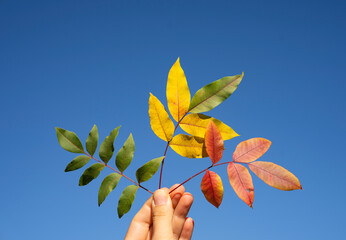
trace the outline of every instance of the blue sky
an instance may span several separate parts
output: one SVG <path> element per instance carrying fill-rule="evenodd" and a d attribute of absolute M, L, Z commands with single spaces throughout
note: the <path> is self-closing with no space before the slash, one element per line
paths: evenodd
<path fill-rule="evenodd" d="M 105 170 L 98 179 L 84 187 L 78 187 L 78 180 L 83 170 L 65 173 L 65 166 L 76 156 L 63 150 L 58 144 L 54 127 L 58 126 L 76 132 L 84 143 L 93 124 L 97 124 L 102 141 L 115 126 L 122 125 L 114 146 L 118 150 L 132 131 L 136 144 L 135 158 L 126 172 L 133 177 L 136 169 L 149 160 L 163 154 L 165 143 L 151 132 L 148 114 L 149 91 L 165 103 L 165 90 L 168 71 L 179 56 L 192 94 L 205 85 L 224 76 L 245 73 L 244 80 L 234 94 L 221 105 L 208 113 L 231 126 L 240 136 L 225 143 L 224 161 L 230 161 L 237 143 L 253 137 L 263 137 L 272 141 L 272 147 L 260 160 L 275 162 L 293 172 L 302 182 L 303 191 L 283 192 L 270 187 L 254 176 L 255 198 L 253 210 L 236 197 L 228 182 L 226 167 L 221 166 L 214 170 L 223 178 L 225 192 L 223 202 L 218 210 L 207 202 L 200 189 L 201 175 L 185 186 L 196 198 L 190 214 L 195 220 L 194 239 L 327 239 L 336 239 L 345 235 L 344 220 L 345 210 L 345 159 L 344 155 L 345 139 L 346 8 L 344 1 L 66 1 L 2 1 L 0 3 L 0 89 L 2 170 L 0 175 L 1 189 L 0 239 L 122 239 L 132 218 L 150 194 L 139 190 L 132 210 L 119 221 L 115 210 L 120 194 L 129 183 L 124 178 L 101 206 L 97 207 L 97 192 L 102 179 L 111 171 Z M 165 164 L 163 185 L 168 186 L 181 181 L 209 165 L 209 159 L 186 159 L 169 150 Z M 158 184 L 158 174 L 144 186 L 154 191 Z"/>

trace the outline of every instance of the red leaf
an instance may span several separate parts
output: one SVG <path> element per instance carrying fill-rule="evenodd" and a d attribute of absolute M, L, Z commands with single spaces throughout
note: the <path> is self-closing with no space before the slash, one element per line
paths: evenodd
<path fill-rule="evenodd" d="M 251 170 L 261 179 L 266 183 L 271 186 L 278 189 L 283 190 L 290 191 L 288 190 L 302 189 L 301 185 L 297 177 L 290 172 L 284 168 L 280 166 L 270 162 L 266 162 L 258 161 L 259 162 L 254 162 L 248 164 Z"/>
<path fill-rule="evenodd" d="M 233 160 L 236 162 L 246 163 L 251 162 L 256 160 L 264 154 L 269 148 L 271 144 L 272 143 L 268 140 L 263 138 L 253 138 L 246 141 L 241 142 L 237 147 L 233 155 Z"/>
<path fill-rule="evenodd" d="M 221 179 L 217 173 L 207 170 L 202 180 L 201 185 L 201 189 L 206 199 L 212 204 L 216 207 L 218 208 L 222 201 L 223 195 L 223 185 Z"/>
<path fill-rule="evenodd" d="M 224 144 L 222 136 L 219 130 L 213 121 L 209 121 L 206 131 L 205 136 L 205 140 L 206 150 L 213 164 L 214 164 L 221 160 L 223 153 L 224 148 Z"/>
<path fill-rule="evenodd" d="M 236 163 L 230 162 L 227 168 L 229 179 L 231 185 L 238 196 L 243 201 L 252 208 L 254 197 L 254 189 L 251 176 L 247 168 L 242 165 Z"/>

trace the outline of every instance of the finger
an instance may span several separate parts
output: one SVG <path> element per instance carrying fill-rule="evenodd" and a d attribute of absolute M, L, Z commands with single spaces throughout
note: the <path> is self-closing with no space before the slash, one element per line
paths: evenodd
<path fill-rule="evenodd" d="M 191 239 L 194 227 L 194 222 L 192 218 L 187 218 L 185 221 L 182 232 L 180 236 L 179 240 L 189 240 Z"/>
<path fill-rule="evenodd" d="M 182 232 L 184 224 L 185 224 L 186 218 L 193 202 L 193 196 L 189 193 L 184 193 L 184 194 L 181 198 L 177 206 L 174 211 L 173 220 L 173 232 L 175 239 L 178 239 Z"/>
<path fill-rule="evenodd" d="M 169 240 L 173 239 L 172 225 L 173 211 L 172 202 L 167 188 L 163 188 L 158 190 L 154 192 L 152 204 L 153 231 L 152 240 L 164 240 L 169 239 Z"/>
<path fill-rule="evenodd" d="M 152 201 L 152 197 L 150 197 L 145 203 L 143 206 L 135 216 L 132 221 L 125 237 L 125 240 L 131 240 L 133 239 L 144 240 L 148 237 L 149 229 L 152 224 L 152 211 L 151 207 Z"/>
<path fill-rule="evenodd" d="M 173 209 L 175 209 L 182 195 L 184 194 L 185 190 L 184 186 L 181 185 L 181 186 L 177 188 L 177 189 L 170 193 L 170 196 L 172 200 Z M 170 192 L 171 191 L 176 188 L 180 184 L 176 184 L 174 185 L 170 188 Z"/>

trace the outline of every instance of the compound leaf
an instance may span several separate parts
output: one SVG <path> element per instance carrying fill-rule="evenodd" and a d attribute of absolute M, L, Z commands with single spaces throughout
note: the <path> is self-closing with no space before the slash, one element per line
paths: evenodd
<path fill-rule="evenodd" d="M 118 213 L 118 217 L 120 218 L 130 210 L 135 198 L 135 195 L 139 187 L 135 185 L 128 185 L 130 186 L 126 187 L 120 197 L 118 204 L 118 209 L 117 207 Z"/>
<path fill-rule="evenodd" d="M 78 156 L 69 163 L 66 167 L 65 172 L 73 171 L 81 168 L 87 164 L 90 161 L 91 157 L 85 155 L 81 155 L 79 156 Z"/>
<path fill-rule="evenodd" d="M 218 208 L 222 201 L 223 197 L 223 185 L 221 179 L 217 173 L 207 170 L 202 180 L 201 185 L 201 189 L 206 199 L 212 204 L 216 207 Z"/>
<path fill-rule="evenodd" d="M 209 111 L 217 106 L 229 97 L 237 88 L 243 77 L 243 73 L 240 75 L 224 77 L 205 86 L 197 91 L 193 97 L 190 104 L 189 112 L 196 113 L 206 112 Z"/>
<path fill-rule="evenodd" d="M 80 178 L 79 182 L 79 186 L 83 186 L 88 184 L 89 183 L 93 180 L 97 178 L 102 170 L 104 169 L 105 165 L 101 163 L 96 163 L 90 166 L 90 167 L 86 169 Z"/>
<path fill-rule="evenodd" d="M 146 181 L 148 181 L 157 171 L 158 170 L 161 163 L 164 158 L 165 157 L 160 157 L 151 160 L 138 169 L 137 169 L 136 173 L 136 177 L 139 183 Z"/>
<path fill-rule="evenodd" d="M 261 179 L 266 183 L 271 186 L 280 190 L 290 191 L 291 190 L 302 189 L 301 185 L 297 177 L 290 172 L 284 168 L 280 166 L 270 162 L 257 161 L 248 164 L 251 170 L 252 171 Z"/>
<path fill-rule="evenodd" d="M 216 126 L 213 122 L 214 121 L 210 121 L 207 127 L 205 135 L 205 140 L 206 150 L 213 164 L 214 164 L 221 160 L 223 153 L 224 147 L 224 143 L 220 132 Z"/>
<path fill-rule="evenodd" d="M 167 98 L 168 108 L 173 118 L 178 122 L 188 111 L 190 105 L 190 101 L 191 97 L 186 78 L 183 70 L 180 65 L 179 57 L 170 70 L 168 76 L 166 92 Z"/>
<path fill-rule="evenodd" d="M 100 206 L 109 194 L 109 193 L 113 191 L 117 185 L 121 177 L 121 175 L 117 173 L 111 173 L 105 178 L 101 184 L 98 195 L 98 205 Z"/>
<path fill-rule="evenodd" d="M 268 140 L 263 138 L 253 138 L 242 142 L 238 144 L 234 153 L 233 154 L 233 159 L 235 162 L 248 163 L 256 160 L 264 154 L 269 148 L 271 144 L 272 143 Z"/>
<path fill-rule="evenodd" d="M 172 120 L 170 119 L 168 114 L 161 102 L 153 95 L 150 92 L 149 105 L 149 114 L 151 127 L 153 131 L 157 136 L 163 140 L 168 142 L 173 137 L 174 131 L 174 124 Z"/>
<path fill-rule="evenodd" d="M 204 137 L 205 135 L 206 129 L 208 124 L 211 119 L 217 127 L 221 133 L 223 140 L 228 140 L 235 137 L 239 136 L 233 129 L 219 120 L 205 115 L 203 114 L 188 114 L 182 119 L 180 123 L 180 127 L 186 132 L 191 135 L 199 137 Z"/>
<path fill-rule="evenodd" d="M 114 151 L 114 141 L 118 134 L 120 126 L 111 131 L 111 133 L 105 139 L 101 145 L 99 151 L 99 155 L 102 161 L 106 163 L 106 165 L 113 155 Z"/>
<path fill-rule="evenodd" d="M 254 199 L 254 189 L 251 176 L 247 168 L 242 165 L 236 163 L 230 162 L 227 168 L 228 175 L 230 183 L 235 192 L 241 200 L 242 200 L 248 205 L 252 208 L 253 203 Z"/>
<path fill-rule="evenodd" d="M 196 137 L 183 134 L 179 134 L 172 138 L 172 139 L 170 143 L 169 144 L 170 146 L 175 152 L 184 157 L 193 158 L 203 158 L 208 156 L 208 152 L 207 154 L 206 149 L 204 138 Z"/>
<path fill-rule="evenodd" d="M 58 141 L 62 148 L 70 152 L 77 153 L 84 153 L 84 149 L 82 144 L 80 140 L 77 135 L 73 132 L 61 128 L 55 127 L 56 130 Z"/>
<path fill-rule="evenodd" d="M 86 148 L 88 152 L 91 156 L 93 156 L 97 148 L 98 140 L 99 136 L 98 131 L 98 129 L 96 125 L 94 125 L 90 132 L 88 137 L 86 141 Z"/>

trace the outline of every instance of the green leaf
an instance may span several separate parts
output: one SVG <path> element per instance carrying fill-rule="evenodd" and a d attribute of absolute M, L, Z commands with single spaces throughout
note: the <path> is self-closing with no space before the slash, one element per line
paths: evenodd
<path fill-rule="evenodd" d="M 91 156 L 93 156 L 96 150 L 98 142 L 99 135 L 98 133 L 98 129 L 96 125 L 94 125 L 90 132 L 88 137 L 86 141 L 86 148 L 88 152 Z"/>
<path fill-rule="evenodd" d="M 121 177 L 121 175 L 117 173 L 111 173 L 104 179 L 100 187 L 98 195 L 98 205 L 100 206 L 106 198 L 110 192 L 114 190 L 118 183 Z"/>
<path fill-rule="evenodd" d="M 119 126 L 112 131 L 109 136 L 107 136 L 101 145 L 99 151 L 99 155 L 102 160 L 106 163 L 110 160 L 114 152 L 114 143 L 115 139 L 118 134 L 120 126 Z"/>
<path fill-rule="evenodd" d="M 79 186 L 83 186 L 88 184 L 89 183 L 93 180 L 97 178 L 102 170 L 105 168 L 105 165 L 101 163 L 96 163 L 90 166 L 90 167 L 86 169 L 80 178 L 79 182 Z"/>
<path fill-rule="evenodd" d="M 73 171 L 81 168 L 87 164 L 90 161 L 91 157 L 85 155 L 81 155 L 79 156 L 78 156 L 69 163 L 66 167 L 65 172 Z"/>
<path fill-rule="evenodd" d="M 160 158 L 156 158 L 148 162 L 138 169 L 137 169 L 136 173 L 136 177 L 139 183 L 147 181 L 156 173 L 164 157 L 158 157 Z"/>
<path fill-rule="evenodd" d="M 55 129 L 56 129 L 57 136 L 59 143 L 63 149 L 75 153 L 84 153 L 84 149 L 82 144 L 81 142 L 75 133 L 61 128 L 56 127 Z"/>
<path fill-rule="evenodd" d="M 232 76 L 225 77 L 211 83 L 198 90 L 192 99 L 189 108 L 189 112 L 196 113 L 206 112 L 209 111 L 217 106 L 229 97 L 237 88 L 241 81 L 243 77 L 244 73 L 240 75 Z"/>
<path fill-rule="evenodd" d="M 135 198 L 136 191 L 137 191 L 139 187 L 135 185 L 128 185 L 130 186 L 126 187 L 120 197 L 117 210 L 118 210 L 118 214 L 119 218 L 120 218 L 131 209 L 131 207 Z"/>
<path fill-rule="evenodd" d="M 116 165 L 118 169 L 122 172 L 124 172 L 127 167 L 129 166 L 132 161 L 135 149 L 135 145 L 132 134 L 130 134 L 130 135 L 122 147 L 117 154 L 116 159 Z"/>

